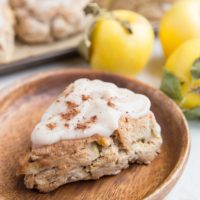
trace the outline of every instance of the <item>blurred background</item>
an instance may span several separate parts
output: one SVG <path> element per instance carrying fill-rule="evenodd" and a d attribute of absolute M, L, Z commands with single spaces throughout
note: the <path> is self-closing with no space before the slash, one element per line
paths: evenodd
<path fill-rule="evenodd" d="M 51 43 L 48 34 L 44 34 L 46 27 L 39 24 L 37 20 L 44 21 L 44 23 L 51 21 L 51 19 L 47 19 L 56 16 L 49 16 L 49 11 L 57 7 L 51 3 L 45 10 L 47 16 L 45 19 L 42 15 L 40 9 L 36 9 L 36 7 L 32 1 L 14 0 L 9 1 L 7 0 L 2 0 L 0 3 L 2 22 L 6 20 L 6 23 L 2 23 L 1 28 L 6 27 L 5 30 L 1 30 L 1 39 L 0 44 L 2 48 L 0 52 L 0 74 L 3 75 L 15 72 L 20 69 L 26 69 L 34 66 L 35 68 L 39 66 L 39 64 L 48 63 L 59 58 L 64 58 L 64 63 L 67 59 L 67 64 L 71 65 L 70 61 L 69 61 L 72 56 L 78 56 L 76 47 L 77 47 L 81 39 L 81 35 L 76 33 L 80 31 L 79 30 L 73 32 L 66 24 L 62 25 L 68 28 L 61 30 L 64 36 L 56 36 L 56 42 Z M 156 33 L 157 33 L 160 20 L 163 15 L 171 6 L 171 4 L 176 0 L 125 0 L 127 1 L 119 0 L 95 0 L 101 7 L 109 10 L 122 9 L 127 9 L 139 13 L 148 19 L 152 25 Z M 73 1 L 66 1 L 69 6 L 64 10 L 68 13 L 67 16 L 72 14 L 77 16 L 76 11 L 71 13 L 69 11 L 68 7 L 71 6 L 75 10 L 81 10 L 90 1 L 84 0 L 80 0 L 73 4 Z M 37 39 L 37 34 L 40 34 L 40 38 L 44 37 L 47 38 L 42 40 Z M 74 8 L 74 4 L 80 4 L 78 9 Z M 35 29 L 33 32 L 32 27 L 42 30 L 37 32 Z M 81 26 L 81 32 L 85 29 Z M 74 61 L 72 61 L 72 65 L 74 65 Z M 33 40 L 30 39 L 32 36 Z"/>

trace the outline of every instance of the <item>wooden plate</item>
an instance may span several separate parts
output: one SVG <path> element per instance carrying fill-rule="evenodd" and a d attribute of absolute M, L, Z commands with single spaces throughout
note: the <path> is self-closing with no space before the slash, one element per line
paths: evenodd
<path fill-rule="evenodd" d="M 19 199 L 20 200 L 48 200 L 52 199 L 61 200 L 124 200 L 137 199 L 159 200 L 163 198 L 172 188 L 177 181 L 181 174 L 189 154 L 190 142 L 187 124 L 183 115 L 179 108 L 167 97 L 160 91 L 138 81 L 115 75 L 87 70 L 81 69 L 69 69 L 71 70 L 54 71 L 33 77 L 4 90 L 0 94 L 0 155 L 0 199 L 7 200 Z M 61 91 L 71 82 L 81 77 L 85 77 L 93 79 L 100 79 L 112 82 L 121 87 L 125 87 L 139 93 L 147 95 L 150 99 L 152 103 L 152 109 L 162 129 L 162 135 L 164 142 L 161 150 L 161 154 L 148 166 L 135 164 L 126 170 L 115 176 L 108 176 L 95 181 L 83 181 L 67 184 L 61 187 L 55 191 L 47 194 L 42 194 L 35 190 L 29 190 L 24 187 L 23 178 L 15 176 L 19 155 L 25 151 L 30 145 L 30 135 L 33 128 L 38 121 L 45 110 Z"/>

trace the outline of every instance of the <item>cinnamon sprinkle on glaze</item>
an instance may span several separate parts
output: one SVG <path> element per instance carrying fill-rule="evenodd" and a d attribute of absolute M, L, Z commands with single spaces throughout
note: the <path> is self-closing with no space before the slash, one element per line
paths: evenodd
<path fill-rule="evenodd" d="M 115 105 L 110 99 L 107 103 L 107 105 L 113 108 L 115 107 Z"/>
<path fill-rule="evenodd" d="M 78 123 L 76 127 L 76 129 L 86 130 L 84 129 L 88 128 L 87 124 Z"/>
<path fill-rule="evenodd" d="M 80 113 L 80 111 L 76 109 L 72 109 L 70 110 L 66 113 L 62 113 L 60 114 L 61 118 L 68 121 L 72 119 L 74 117 L 79 113 Z"/>
<path fill-rule="evenodd" d="M 95 115 L 93 116 L 88 120 L 84 122 L 80 123 L 77 124 L 76 129 L 79 129 L 84 130 L 88 128 L 93 124 L 91 123 L 95 123 L 97 119 L 97 116 Z"/>
<path fill-rule="evenodd" d="M 77 107 L 79 106 L 75 103 L 70 101 L 67 101 L 66 103 L 69 109 L 72 109 Z"/>
<path fill-rule="evenodd" d="M 82 100 L 85 101 L 89 100 L 91 97 L 88 95 L 82 95 Z"/>
<path fill-rule="evenodd" d="M 56 126 L 56 124 L 54 123 L 49 123 L 45 125 L 51 130 L 53 130 Z"/>
<path fill-rule="evenodd" d="M 91 122 L 95 123 L 97 119 L 97 116 L 95 115 L 91 117 Z"/>
<path fill-rule="evenodd" d="M 67 129 L 69 126 L 69 124 L 65 123 L 64 125 Z"/>

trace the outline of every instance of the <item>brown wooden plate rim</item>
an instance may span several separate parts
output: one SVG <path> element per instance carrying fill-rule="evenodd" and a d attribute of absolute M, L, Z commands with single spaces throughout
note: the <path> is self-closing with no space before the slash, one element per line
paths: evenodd
<path fill-rule="evenodd" d="M 59 76 L 65 74 L 73 74 L 80 73 L 80 71 L 83 75 L 93 74 L 98 75 L 109 75 L 117 77 L 119 77 L 119 79 L 125 79 L 130 82 L 135 82 L 139 83 L 139 84 L 157 91 L 160 95 L 165 96 L 165 98 L 168 98 L 171 103 L 173 107 L 176 107 L 176 110 L 183 120 L 184 124 L 185 132 L 186 134 L 183 136 L 186 137 L 184 146 L 187 148 L 183 149 L 182 150 L 179 158 L 174 168 L 169 175 L 161 185 L 157 187 L 157 189 L 151 194 L 147 197 L 146 196 L 145 200 L 154 200 L 163 198 L 166 196 L 176 183 L 180 177 L 183 171 L 188 159 L 190 150 L 191 142 L 189 133 L 189 129 L 187 121 L 180 108 L 170 99 L 162 92 L 160 90 L 156 89 L 149 85 L 140 81 L 134 79 L 134 80 L 129 77 L 126 77 L 121 75 L 108 73 L 94 70 L 79 68 L 74 69 L 72 68 L 67 68 L 69 69 L 54 70 L 50 72 L 41 73 L 30 77 L 28 77 L 21 81 L 16 83 L 6 87 L 0 90 L 0 102 L 2 103 L 5 98 L 9 97 L 10 92 L 11 93 L 25 85 L 32 85 L 39 80 L 56 76 Z M 0 109 L 0 113 L 1 115 L 1 111 Z"/>

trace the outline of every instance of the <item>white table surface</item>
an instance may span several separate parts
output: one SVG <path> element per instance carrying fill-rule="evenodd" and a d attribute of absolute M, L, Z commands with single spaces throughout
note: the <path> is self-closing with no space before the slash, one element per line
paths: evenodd
<path fill-rule="evenodd" d="M 168 200 L 200 200 L 200 121 L 193 122 L 189 122 L 190 131 L 192 143 L 191 148 L 190 156 L 187 164 L 182 176 L 176 185 L 170 193 L 165 199 Z M 39 67 L 30 69 L 7 75 L 0 76 L 0 89 L 1 89 L 18 81 L 32 75 L 45 72 L 45 71 L 56 70 L 66 68 L 66 66 L 74 66 L 74 67 L 82 65 L 87 66 L 85 62 L 79 58 L 73 58 L 63 61 L 58 61 L 54 63 L 49 64 L 40 66 Z M 164 64 L 164 60 L 162 56 L 160 45 L 158 41 L 156 41 L 153 55 L 151 60 L 146 70 L 141 73 L 137 78 L 154 86 L 155 87 L 159 87 L 162 71 L 162 67 Z"/>

